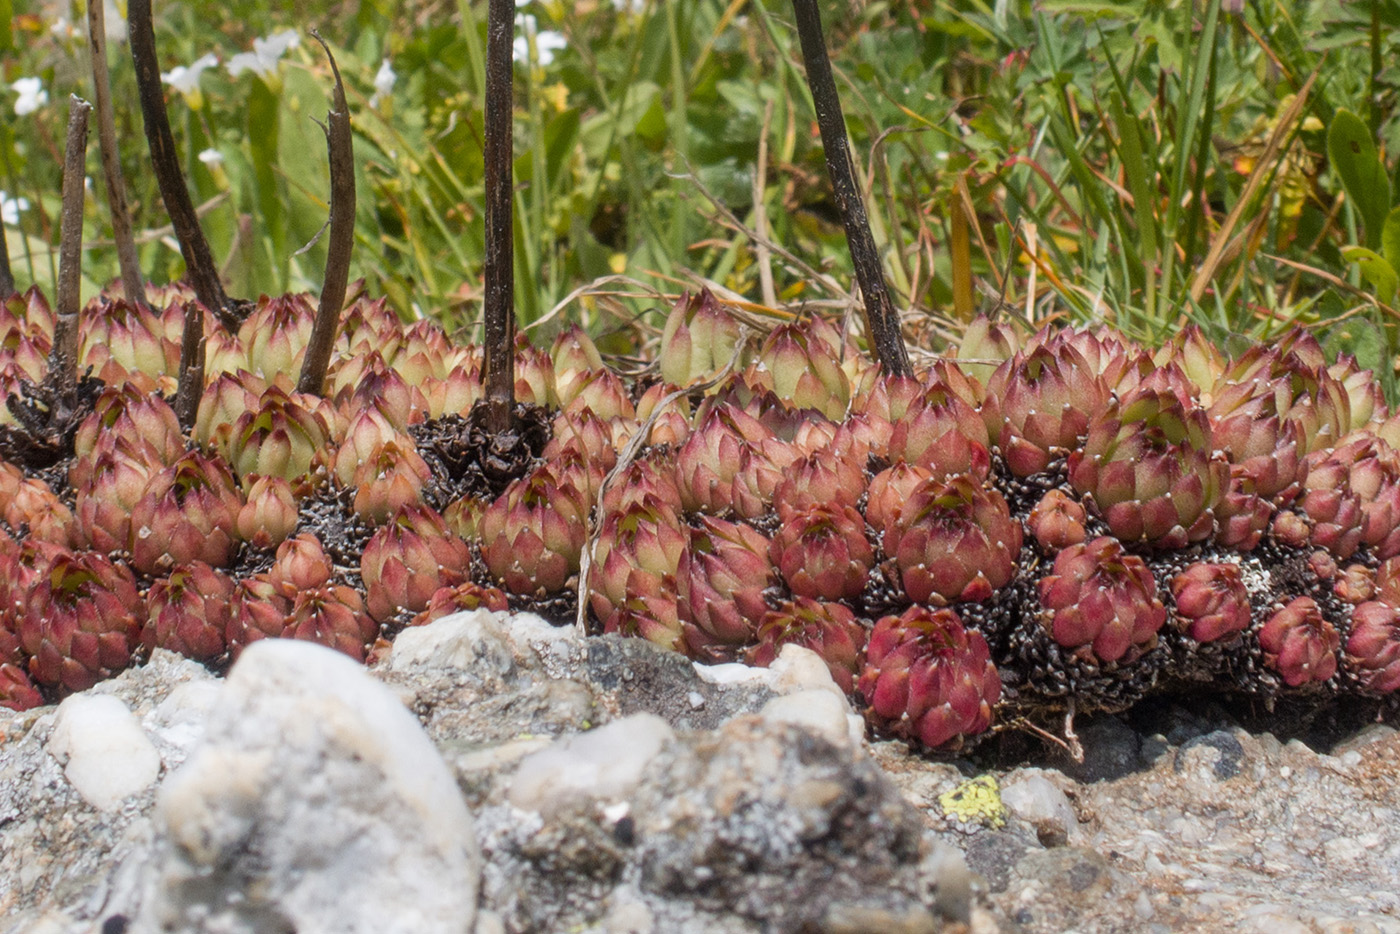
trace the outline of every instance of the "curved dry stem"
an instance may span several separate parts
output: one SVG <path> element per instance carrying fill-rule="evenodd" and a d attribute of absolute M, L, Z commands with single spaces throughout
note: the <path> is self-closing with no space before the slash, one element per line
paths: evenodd
<path fill-rule="evenodd" d="M 317 312 L 298 383 L 298 391 L 321 394 L 346 296 L 350 263 L 353 251 L 356 193 L 351 124 L 341 76 L 329 46 L 317 31 L 312 30 L 312 35 L 321 45 L 329 58 L 334 77 L 333 109 L 329 111 L 325 128 L 328 146 L 330 171 L 329 238 L 325 274 Z"/>
<path fill-rule="evenodd" d="M 127 201 L 124 180 L 120 164 L 112 106 L 107 52 L 104 2 L 93 0 L 88 3 L 88 22 L 94 84 L 93 93 L 101 158 L 124 296 L 132 304 L 145 304 L 145 294 Z"/>
<path fill-rule="evenodd" d="M 199 301 L 219 318 L 230 331 L 235 331 L 240 323 L 236 305 L 226 294 L 210 249 L 199 223 L 180 164 L 164 101 L 152 21 L 151 0 L 130 0 L 128 12 L 129 38 L 138 86 L 139 97 L 152 164 L 162 198 L 173 225 L 185 261 L 188 279 Z M 186 328 L 190 328 L 192 315 L 186 314 Z M 182 358 L 182 376 L 187 362 Z"/>
<path fill-rule="evenodd" d="M 912 366 L 900 332 L 900 321 L 884 278 L 883 270 L 852 164 L 842 109 L 823 35 L 817 0 L 792 0 L 808 82 L 816 112 L 828 172 L 842 219 L 855 273 L 862 293 L 867 333 L 876 359 L 891 375 L 912 375 Z"/>
<path fill-rule="evenodd" d="M 12 272 L 9 261 L 9 250 L 3 224 L 0 224 L 0 301 L 15 293 L 15 287 Z"/>

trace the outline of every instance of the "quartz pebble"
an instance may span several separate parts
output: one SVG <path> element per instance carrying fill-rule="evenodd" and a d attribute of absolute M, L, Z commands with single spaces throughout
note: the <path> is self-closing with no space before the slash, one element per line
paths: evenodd
<path fill-rule="evenodd" d="M 131 710 L 117 697 L 98 694 L 78 694 L 65 699 L 58 707 L 54 728 L 47 749 L 64 767 L 64 775 L 84 801 L 101 810 L 112 810 L 156 781 L 161 767 L 160 755 Z"/>

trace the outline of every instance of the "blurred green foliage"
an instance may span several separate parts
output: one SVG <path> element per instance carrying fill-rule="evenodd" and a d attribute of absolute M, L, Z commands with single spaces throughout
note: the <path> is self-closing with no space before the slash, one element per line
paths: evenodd
<path fill-rule="evenodd" d="M 1353 113 L 1375 141 L 1382 173 L 1396 172 L 1400 0 L 909 0 L 824 4 L 828 38 L 878 241 L 914 342 L 936 348 L 973 311 L 1040 320 L 1109 321 L 1137 338 L 1160 341 L 1191 320 L 1225 345 L 1269 338 L 1295 322 L 1319 328 L 1336 348 L 1355 352 L 1394 386 L 1395 312 L 1348 256 L 1381 237 L 1328 160 L 1327 131 L 1339 109 Z M 708 280 L 777 315 L 841 295 L 851 279 L 786 2 L 779 0 L 534 0 L 519 7 L 515 137 L 517 309 L 523 323 L 539 320 L 577 288 L 622 274 L 630 281 L 598 286 L 563 312 L 600 334 L 652 324 L 659 297 Z M 452 328 L 476 324 L 482 260 L 482 90 L 486 4 L 467 0 L 265 3 L 160 3 L 156 23 L 163 71 L 217 54 L 194 95 L 169 91 L 169 109 L 193 192 L 232 295 L 319 288 L 328 179 L 320 119 L 327 109 L 328 67 L 313 43 L 302 41 L 265 77 L 228 70 L 229 59 L 278 31 L 319 29 L 335 50 L 351 96 L 360 194 L 355 274 L 408 317 L 433 316 Z M 0 188 L 32 203 L 9 231 L 17 278 L 50 282 L 57 228 L 61 136 L 67 92 L 89 93 L 90 72 L 79 4 L 0 0 L 3 82 L 41 76 L 50 101 L 31 114 L 14 114 L 15 91 L 0 97 Z M 148 277 L 177 278 L 182 270 L 150 175 L 126 44 L 114 41 L 110 54 L 122 157 Z M 96 188 L 88 207 L 88 279 L 101 284 L 117 274 L 104 198 Z M 723 219 L 716 202 L 745 229 L 766 231 L 770 251 Z M 397 76 L 391 88 L 375 88 L 383 63 Z M 89 171 L 101 186 L 95 145 Z"/>

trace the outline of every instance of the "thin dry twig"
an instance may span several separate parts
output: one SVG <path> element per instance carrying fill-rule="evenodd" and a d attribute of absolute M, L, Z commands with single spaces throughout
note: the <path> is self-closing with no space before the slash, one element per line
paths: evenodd
<path fill-rule="evenodd" d="M 774 109 L 774 100 L 766 101 L 759 140 L 757 157 L 753 179 L 753 199 L 756 231 L 759 237 L 754 240 L 761 295 L 765 304 L 774 307 L 777 303 L 771 261 L 771 252 L 767 245 L 769 234 L 765 195 L 768 154 L 768 140 Z"/>
<path fill-rule="evenodd" d="M 54 341 L 49 360 L 49 373 L 54 385 L 55 412 L 50 414 L 58 421 L 76 407 L 79 342 L 78 323 L 81 301 L 80 296 L 86 147 L 91 104 L 75 95 L 71 95 L 63 175 L 59 273 L 56 294 Z"/>
<path fill-rule="evenodd" d="M 1206 288 L 1212 280 L 1230 242 L 1234 230 L 1251 204 L 1254 195 L 1267 173 L 1272 171 L 1277 154 L 1286 141 L 1296 132 L 1295 124 L 1305 105 L 1310 91 L 1320 72 L 1321 65 L 1308 78 L 1287 109 L 1280 117 L 1244 188 L 1217 234 L 1190 287 L 1189 294 L 1192 303 L 1198 303 Z"/>
<path fill-rule="evenodd" d="M 319 42 L 329 58 L 334 79 L 333 108 L 328 112 L 325 130 L 329 153 L 330 186 L 329 221 L 329 239 L 322 292 L 298 383 L 299 391 L 321 395 L 345 299 L 354 244 L 354 225 L 356 202 L 355 170 L 350 116 L 342 79 L 332 52 L 318 31 L 312 29 L 312 36 Z"/>
<path fill-rule="evenodd" d="M 514 10 L 513 0 L 488 0 L 484 161 L 486 198 L 485 209 L 484 384 L 489 429 L 495 433 L 507 432 L 514 420 L 514 366 L 515 318 L 513 301 L 512 130 L 512 54 Z"/>
<path fill-rule="evenodd" d="M 87 4 L 90 47 L 94 85 L 93 92 L 100 152 L 123 291 L 126 300 L 136 305 L 145 304 L 145 294 L 118 151 L 111 96 L 105 21 L 105 3 L 92 0 Z"/>

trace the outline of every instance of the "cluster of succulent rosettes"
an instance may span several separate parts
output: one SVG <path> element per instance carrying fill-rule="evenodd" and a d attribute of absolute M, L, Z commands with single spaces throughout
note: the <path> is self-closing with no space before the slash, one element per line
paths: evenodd
<path fill-rule="evenodd" d="M 259 637 L 308 638 L 371 659 L 399 629 L 463 609 L 530 609 L 572 623 L 579 598 L 591 631 L 641 637 L 704 662 L 770 663 L 788 643 L 815 650 L 876 729 L 931 747 L 959 747 L 1010 719 L 1129 705 L 1156 685 L 1219 675 L 1222 691 L 1400 697 L 1400 423 L 1353 360 L 1332 361 L 1302 332 L 1228 360 L 1193 330 L 1152 351 L 1107 330 L 1044 330 L 1031 336 L 979 320 L 959 348 L 907 377 L 885 377 L 845 333 L 820 318 L 773 325 L 739 317 L 708 293 L 682 297 L 665 322 L 652 374 L 629 386 L 579 328 L 564 329 L 547 349 L 517 338 L 515 397 L 543 419 L 523 468 L 512 473 L 479 449 L 482 353 L 427 322 L 403 323 L 381 303 L 358 296 L 345 311 L 323 394 L 299 393 L 291 381 L 304 355 L 315 309 L 304 295 L 261 300 L 235 334 L 206 317 L 206 381 L 192 429 L 183 432 L 171 406 L 187 292 L 152 289 L 148 308 L 101 296 L 81 313 L 81 362 L 106 383 L 59 469 L 0 461 L 0 704 L 26 707 L 93 684 L 159 646 L 219 667 Z M 43 380 L 55 325 L 48 304 L 34 291 L 0 304 L 0 390 Z M 18 425 L 0 407 L 0 435 Z"/>

